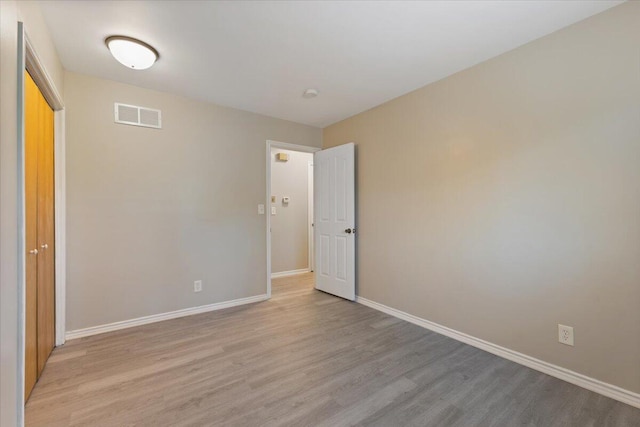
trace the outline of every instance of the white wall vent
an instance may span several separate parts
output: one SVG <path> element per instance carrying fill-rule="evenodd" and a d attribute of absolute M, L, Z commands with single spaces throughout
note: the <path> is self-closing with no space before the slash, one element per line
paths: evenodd
<path fill-rule="evenodd" d="M 115 103 L 114 106 L 115 121 L 116 123 L 160 129 L 162 128 L 161 119 L 161 112 L 160 110 L 137 106 L 119 103 Z"/>

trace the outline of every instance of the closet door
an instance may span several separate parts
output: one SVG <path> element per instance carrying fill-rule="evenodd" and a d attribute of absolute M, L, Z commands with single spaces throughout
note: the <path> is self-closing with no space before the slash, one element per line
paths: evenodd
<path fill-rule="evenodd" d="M 54 347 L 55 341 L 55 278 L 54 208 L 54 112 L 38 90 L 39 100 L 38 105 L 40 110 L 39 117 L 40 137 L 38 147 L 38 207 L 37 222 L 38 260 L 37 275 L 38 347 L 38 377 L 39 377 L 50 354 Z"/>
<path fill-rule="evenodd" d="M 54 206 L 54 113 L 30 75 L 25 71 L 25 186 L 26 254 L 25 349 L 25 399 L 27 399 L 42 372 L 55 343 L 55 277 Z"/>
<path fill-rule="evenodd" d="M 38 106 L 38 99 L 39 91 L 29 74 L 25 72 L 25 198 L 26 258 L 26 268 L 25 277 L 26 281 L 25 310 L 25 401 L 28 397 L 38 378 L 38 366 L 37 355 L 38 351 L 37 328 L 37 260 L 39 255 L 37 234 L 38 212 L 38 196 L 37 192 L 38 176 L 38 149 L 39 131 L 38 127 L 40 110 Z"/>

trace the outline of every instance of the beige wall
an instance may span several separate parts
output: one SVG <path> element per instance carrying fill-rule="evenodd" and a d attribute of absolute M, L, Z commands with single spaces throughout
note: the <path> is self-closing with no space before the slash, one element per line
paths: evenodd
<path fill-rule="evenodd" d="M 354 141 L 357 145 L 358 295 L 638 393 L 640 388 L 640 3 L 632 2 L 620 6 L 486 62 L 329 127 L 323 132 L 324 148 Z M 575 327 L 575 347 L 564 346 L 557 341 L 557 323 Z"/>
<path fill-rule="evenodd" d="M 308 255 L 308 163 L 313 160 L 313 154 L 279 149 L 272 149 L 271 158 L 271 194 L 276 197 L 276 202 L 270 205 L 276 208 L 276 215 L 271 217 L 271 269 L 272 273 L 304 269 L 309 268 Z M 289 155 L 289 160 L 285 162 L 276 160 L 276 153 L 284 153 Z M 290 203 L 284 205 L 281 199 L 285 196 L 290 196 Z"/>
<path fill-rule="evenodd" d="M 37 1 L 21 0 L 17 2 L 18 8 L 18 20 L 24 22 L 28 39 L 33 45 L 42 64 L 59 94 L 62 95 L 64 87 L 64 69 L 59 59 L 56 49 L 40 8 Z"/>
<path fill-rule="evenodd" d="M 18 322 L 19 290 L 18 239 L 19 219 L 17 214 L 19 201 L 18 180 L 18 168 L 19 158 L 17 116 L 18 112 L 17 93 L 17 60 L 18 48 L 17 43 L 18 21 L 23 21 L 28 36 L 41 61 L 57 90 L 61 93 L 62 89 L 61 65 L 44 21 L 37 5 L 30 2 L 4 0 L 0 2 L 0 344 L 0 426 L 18 426 L 22 419 L 22 388 L 19 384 L 21 377 Z"/>
<path fill-rule="evenodd" d="M 266 173 L 264 159 L 267 139 L 316 146 L 322 144 L 320 129 L 105 80 L 72 73 L 65 73 L 65 92 L 67 128 L 67 248 L 68 252 L 67 293 L 67 331 L 134 318 L 266 293 L 266 217 L 257 213 L 257 204 L 265 203 Z M 112 119 L 114 101 L 162 110 L 163 130 L 115 124 Z M 193 280 L 203 280 L 202 293 L 193 293 Z"/>
<path fill-rule="evenodd" d="M 17 87 L 17 8 L 14 1 L 0 1 L 0 362 L 0 426 L 16 426 L 19 415 L 20 395 L 18 388 L 18 360 L 19 356 L 18 341 L 18 272 L 17 247 L 18 243 L 17 192 L 17 105 L 16 101 Z"/>

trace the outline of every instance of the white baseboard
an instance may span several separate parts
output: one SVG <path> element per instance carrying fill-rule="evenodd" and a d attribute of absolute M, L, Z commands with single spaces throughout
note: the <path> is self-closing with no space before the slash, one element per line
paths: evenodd
<path fill-rule="evenodd" d="M 307 273 L 311 271 L 308 267 L 304 269 L 292 270 L 273 273 L 271 274 L 271 278 L 276 278 L 290 276 L 306 273 Z"/>
<path fill-rule="evenodd" d="M 472 336 L 438 324 L 364 298 L 357 295 L 356 301 L 361 304 L 417 325 L 504 358 L 557 378 L 640 409 L 640 394 L 618 387 L 561 367 L 509 349 Z"/>
<path fill-rule="evenodd" d="M 200 306 L 153 315 L 91 327 L 66 332 L 65 338 L 68 340 L 90 336 L 152 323 L 218 310 L 267 300 L 268 296 L 266 294 Z"/>

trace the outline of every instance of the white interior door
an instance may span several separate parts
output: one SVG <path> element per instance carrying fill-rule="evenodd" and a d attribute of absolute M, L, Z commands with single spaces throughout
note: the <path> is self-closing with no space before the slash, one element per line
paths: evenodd
<path fill-rule="evenodd" d="M 355 300 L 355 184 L 354 143 L 344 145 L 316 152 L 314 156 L 314 197 L 315 259 L 316 289 L 350 300 Z"/>

